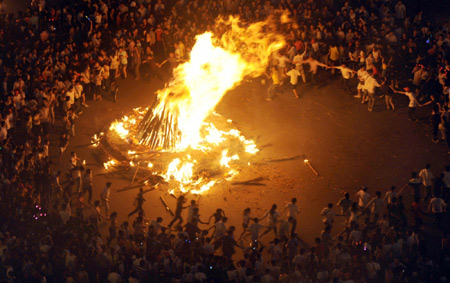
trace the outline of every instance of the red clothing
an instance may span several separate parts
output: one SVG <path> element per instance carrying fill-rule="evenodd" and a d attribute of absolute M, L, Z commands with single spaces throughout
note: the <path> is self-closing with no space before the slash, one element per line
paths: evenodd
<path fill-rule="evenodd" d="M 155 31 L 156 41 L 162 41 L 162 36 L 163 30 L 161 29 L 156 29 Z"/>

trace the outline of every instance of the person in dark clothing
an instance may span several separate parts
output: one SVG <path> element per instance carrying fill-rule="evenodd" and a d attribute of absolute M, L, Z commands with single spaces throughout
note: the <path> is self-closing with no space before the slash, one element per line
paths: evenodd
<path fill-rule="evenodd" d="M 188 208 L 183 206 L 183 205 L 185 201 L 185 197 L 182 195 L 180 195 L 177 200 L 177 204 L 174 217 L 171 221 L 168 226 L 170 228 L 177 220 L 179 221 L 178 225 L 182 225 L 180 224 L 184 221 L 183 220 L 181 216 L 181 213 L 183 209 Z"/>
<path fill-rule="evenodd" d="M 438 105 L 435 105 L 433 109 L 431 118 L 432 128 L 432 133 L 433 137 L 432 139 L 435 143 L 439 142 L 438 134 L 439 130 L 439 125 L 441 121 L 441 117 L 439 112 L 439 108 Z"/>
<path fill-rule="evenodd" d="M 138 212 L 143 211 L 143 209 L 142 207 L 145 200 L 143 196 L 144 193 L 142 188 L 140 188 L 140 190 L 135 200 L 136 209 L 129 213 L 128 216 L 129 217 L 134 214 Z"/>
<path fill-rule="evenodd" d="M 235 252 L 235 246 L 240 247 L 236 241 L 235 242 L 233 234 L 234 230 L 234 226 L 231 226 L 228 230 L 226 235 L 223 237 L 222 238 L 222 245 L 223 255 L 229 260 L 233 259 L 232 258 L 232 256 Z"/>
<path fill-rule="evenodd" d="M 448 148 L 448 153 L 450 153 L 450 123 L 447 118 L 448 117 L 442 116 L 443 124 L 444 126 L 445 140 L 447 144 Z"/>

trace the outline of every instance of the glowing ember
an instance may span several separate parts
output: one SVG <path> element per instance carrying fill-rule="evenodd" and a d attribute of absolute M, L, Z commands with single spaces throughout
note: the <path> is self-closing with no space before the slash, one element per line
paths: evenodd
<path fill-rule="evenodd" d="M 239 158 L 239 156 L 238 155 L 234 155 L 230 157 L 227 156 L 228 150 L 224 150 L 222 153 L 222 157 L 220 161 L 220 164 L 225 167 L 230 168 L 229 162 L 233 160 L 238 160 Z"/>
<path fill-rule="evenodd" d="M 129 133 L 129 132 L 126 128 L 125 130 L 124 123 L 127 121 L 123 122 L 119 121 L 116 121 L 112 123 L 109 129 L 109 130 L 114 131 L 123 139 L 125 139 Z M 125 117 L 127 117 L 126 115 Z"/>
<path fill-rule="evenodd" d="M 101 133 L 97 135 L 98 134 L 94 134 L 94 135 L 91 139 L 91 143 L 94 147 L 98 147 L 100 142 L 101 137 L 105 136 L 104 135 L 104 134 L 102 131 Z"/>
<path fill-rule="evenodd" d="M 117 163 L 114 159 L 110 159 L 110 160 L 104 163 L 103 164 L 104 168 L 107 170 L 116 165 Z"/>

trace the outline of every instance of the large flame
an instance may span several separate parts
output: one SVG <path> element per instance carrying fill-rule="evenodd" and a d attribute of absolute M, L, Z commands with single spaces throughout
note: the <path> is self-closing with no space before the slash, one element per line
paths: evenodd
<path fill-rule="evenodd" d="M 207 32 L 196 37 L 196 42 L 192 49 L 189 61 L 178 66 L 174 71 L 173 80 L 163 89 L 158 92 L 157 104 L 140 124 L 140 130 L 137 136 L 141 144 L 149 145 L 153 148 L 174 149 L 196 148 L 206 138 L 200 134 L 204 120 L 208 117 L 225 94 L 240 83 L 244 77 L 257 77 L 265 72 L 271 54 L 285 45 L 284 38 L 276 28 L 276 21 L 271 17 L 265 21 L 247 25 L 241 24 L 238 18 L 231 17 L 228 21 L 218 20 L 216 27 L 219 36 L 214 36 L 212 32 Z"/>
<path fill-rule="evenodd" d="M 227 180 L 237 175 L 239 170 L 235 163 L 244 163 L 242 156 L 252 155 L 258 152 L 255 142 L 246 138 L 236 129 L 220 130 L 211 122 L 204 121 L 213 113 L 216 106 L 227 92 L 237 86 L 246 77 L 258 77 L 264 73 L 268 65 L 271 54 L 285 46 L 284 37 L 277 27 L 279 21 L 271 16 L 264 21 L 251 24 L 243 24 L 236 17 L 231 17 L 227 20 L 218 19 L 214 33 L 210 31 L 197 36 L 188 61 L 175 68 L 171 82 L 163 89 L 157 92 L 158 97 L 154 107 L 150 108 L 145 115 L 141 109 L 135 109 L 135 114 L 131 117 L 126 116 L 120 120 L 113 123 L 110 128 L 122 139 L 129 139 L 135 125 L 139 124 L 136 137 L 140 144 L 156 149 L 173 150 L 179 153 L 187 148 L 208 153 L 210 166 L 221 168 L 222 175 L 214 177 L 200 169 L 201 165 L 189 154 L 173 159 L 163 172 L 158 172 L 171 187 L 170 192 L 177 190 L 182 193 L 190 192 L 196 194 L 203 193 L 221 180 Z M 104 164 L 107 169 L 115 165 L 112 160 Z M 133 158 L 137 156 L 136 151 L 129 151 L 128 155 Z M 237 141 L 241 146 L 230 146 Z M 281 22 L 285 21 L 287 17 L 281 16 Z"/>

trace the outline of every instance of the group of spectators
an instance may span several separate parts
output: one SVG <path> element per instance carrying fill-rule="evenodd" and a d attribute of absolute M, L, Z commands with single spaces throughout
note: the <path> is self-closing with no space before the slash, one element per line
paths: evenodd
<path fill-rule="evenodd" d="M 392 97 L 394 92 L 406 94 L 410 100 L 409 108 L 429 103 L 432 107 L 433 137 L 450 139 L 448 120 L 448 55 L 450 36 L 448 23 L 441 25 L 427 21 L 421 11 L 400 1 L 373 0 L 369 1 L 294 1 L 213 1 L 111 0 L 71 1 L 55 8 L 46 6 L 45 0 L 33 1 L 31 7 L 17 15 L 4 13 L 5 5 L 0 0 L 0 143 L 1 147 L 0 194 L 0 281 L 13 282 L 217 282 L 301 282 L 306 281 L 361 282 L 448 281 L 450 261 L 445 205 L 448 198 L 450 167 L 437 179 L 423 172 L 413 175 L 409 184 L 414 200 L 408 207 L 394 187 L 383 199 L 378 191 L 373 200 L 365 187 L 351 201 L 349 194 L 337 204 L 343 209 L 337 214 L 330 203 L 322 211 L 324 228 L 313 247 L 301 249 L 296 220 L 301 221 L 295 198 L 286 206 L 287 216 L 274 205 L 261 217 L 252 216 L 249 208 L 243 212 L 243 231 L 237 238 L 234 227 L 220 209 L 206 222 L 200 221 L 199 206 L 193 201 L 187 208 L 183 197 L 178 199 L 175 217 L 165 228 L 161 216 L 149 221 L 143 212 L 144 192 L 140 192 L 136 200 L 138 217 L 132 222 L 117 224 L 117 212 L 110 213 L 108 201 L 112 183 L 106 185 L 99 201 L 92 198 L 92 170 L 83 170 L 83 161 L 71 152 L 69 173 L 54 172 L 56 164 L 62 161 L 71 136 L 75 136 L 75 121 L 91 100 L 115 99 L 119 78 L 127 78 L 131 72 L 135 79 L 149 80 L 170 75 L 172 68 L 186 57 L 198 33 L 211 29 L 217 16 L 235 14 L 247 21 L 263 20 L 277 9 L 290 11 L 291 24 L 283 28 L 289 46 L 273 57 L 270 77 L 274 84 L 269 88 L 270 100 L 287 74 L 296 94 L 297 78 L 317 84 L 327 76 L 319 67 L 341 70 L 344 87 L 350 90 L 354 73 L 359 80 L 357 96 L 369 101 L 369 111 L 374 109 L 376 87 L 386 98 L 386 106 L 394 109 Z M 332 225 L 339 214 L 346 218 L 346 228 L 341 232 Z M 436 250 L 428 230 L 432 226 L 440 241 Z M 59 148 L 60 156 L 49 155 L 49 147 Z M 435 215 L 436 225 L 427 219 L 427 211 Z M 240 260 L 234 254 L 237 247 L 243 250 Z M 188 209 L 187 222 L 182 222 L 184 208 Z M 411 119 L 417 119 L 414 109 L 409 109 Z M 101 233 L 106 224 L 110 233 Z M 268 224 L 259 221 L 267 216 Z"/>
<path fill-rule="evenodd" d="M 278 8 L 288 8 L 298 28 L 293 27 L 287 31 L 289 42 L 287 49 L 274 55 L 272 62 L 273 68 L 267 74 L 272 83 L 268 89 L 268 96 L 265 100 L 271 100 L 283 90 L 282 86 L 285 81 L 292 87 L 295 97 L 299 98 L 297 87 L 299 82 L 310 83 L 319 87 L 330 82 L 337 70 L 341 73 L 342 85 L 345 91 L 359 99 L 362 104 L 368 103 L 368 111 L 383 107 L 375 102 L 381 97 L 387 109 L 396 110 L 395 103 L 402 100 L 395 98 L 396 94 L 402 94 L 408 97 L 408 116 L 410 120 L 417 121 L 423 120 L 430 124 L 432 140 L 437 143 L 441 140 L 446 141 L 450 154 L 450 124 L 449 120 L 450 70 L 450 26 L 448 20 L 438 23 L 425 20 L 422 11 L 415 9 L 407 10 L 405 2 L 399 1 L 327 1 L 301 2 L 297 5 L 293 5 L 287 1 L 280 1 Z M 429 105 L 423 113 L 417 114 L 417 107 Z M 244 13 L 247 18 L 251 17 Z"/>

